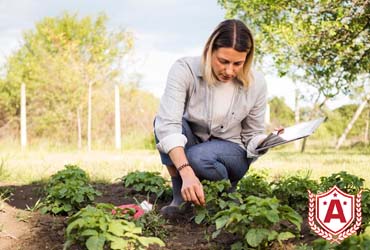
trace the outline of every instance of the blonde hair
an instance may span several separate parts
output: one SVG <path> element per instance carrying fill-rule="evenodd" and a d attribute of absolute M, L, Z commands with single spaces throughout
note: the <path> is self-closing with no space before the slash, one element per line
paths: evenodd
<path fill-rule="evenodd" d="M 203 77 L 205 81 L 209 84 L 214 85 L 218 81 L 213 71 L 211 62 L 212 58 L 212 53 L 216 50 L 220 48 L 232 48 L 240 52 L 247 52 L 246 59 L 241 70 L 236 77 L 246 89 L 254 81 L 254 77 L 251 69 L 253 61 L 254 53 L 254 42 L 253 37 L 250 31 L 244 23 L 238 20 L 232 19 L 223 21 L 219 24 L 208 39 L 204 48 L 202 56 L 202 67 Z"/>

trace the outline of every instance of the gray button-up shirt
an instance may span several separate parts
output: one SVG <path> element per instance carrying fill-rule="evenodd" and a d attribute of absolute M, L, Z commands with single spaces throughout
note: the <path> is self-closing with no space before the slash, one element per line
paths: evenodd
<path fill-rule="evenodd" d="M 223 139 L 237 143 L 247 151 L 247 156 L 253 158 L 259 156 L 255 149 L 259 141 L 265 137 L 264 132 L 264 119 L 266 107 L 267 95 L 267 87 L 264 78 L 260 73 L 254 72 L 254 82 L 246 89 L 239 82 L 235 82 L 237 87 L 228 112 L 224 120 L 221 125 L 216 127 L 212 126 L 213 100 L 213 91 L 214 87 L 208 84 L 203 80 L 201 66 L 201 57 L 186 57 L 176 61 L 169 72 L 165 91 L 161 99 L 159 111 L 156 117 L 155 124 L 155 131 L 159 142 L 156 147 L 163 153 L 167 153 L 172 149 L 179 146 L 184 147 L 187 141 L 186 137 L 182 133 L 182 117 L 187 120 L 194 134 L 204 141 L 208 140 L 211 136 Z"/>

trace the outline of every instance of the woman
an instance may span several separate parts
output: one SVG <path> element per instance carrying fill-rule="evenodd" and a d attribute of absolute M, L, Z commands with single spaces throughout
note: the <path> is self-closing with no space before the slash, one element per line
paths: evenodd
<path fill-rule="evenodd" d="M 173 194 L 173 201 L 161 210 L 162 214 L 169 215 L 180 211 L 179 205 L 185 201 L 200 205 L 205 205 L 204 193 L 200 179 L 214 180 L 229 179 L 234 189 L 239 180 L 243 177 L 252 161 L 259 156 L 255 149 L 264 138 L 264 120 L 266 105 L 267 89 L 263 76 L 251 70 L 254 51 L 254 43 L 252 35 L 248 28 L 239 20 L 225 20 L 219 24 L 209 38 L 205 46 L 202 57 L 188 57 L 177 60 L 170 70 L 164 94 L 161 99 L 160 108 L 154 124 L 157 147 L 160 153 L 162 163 L 166 165 L 172 180 Z"/>

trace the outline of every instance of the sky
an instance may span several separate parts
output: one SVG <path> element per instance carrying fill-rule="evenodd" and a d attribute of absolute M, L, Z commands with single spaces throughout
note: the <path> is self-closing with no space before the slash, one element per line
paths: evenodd
<path fill-rule="evenodd" d="M 217 0 L 103 0 L 65 0 L 61 1 L 39 0 L 0 0 L 0 64 L 4 63 L 9 55 L 20 46 L 23 32 L 34 28 L 35 23 L 46 17 L 60 16 L 66 11 L 82 16 L 89 15 L 96 16 L 100 13 L 104 13 L 109 17 L 108 28 L 112 30 L 123 28 L 134 33 L 135 40 L 135 49 L 133 55 L 135 63 L 127 70 L 132 74 L 136 73 L 141 74 L 140 87 L 151 92 L 159 98 L 163 93 L 169 68 L 179 58 L 186 56 L 199 56 L 208 37 L 216 26 L 224 19 L 225 11 L 217 4 Z M 295 88 L 290 79 L 282 78 L 266 73 L 265 77 L 268 85 L 269 97 L 277 96 L 284 97 L 287 104 L 293 108 Z M 346 100 L 342 98 L 329 103 L 329 107 L 334 108 L 343 105 Z"/>

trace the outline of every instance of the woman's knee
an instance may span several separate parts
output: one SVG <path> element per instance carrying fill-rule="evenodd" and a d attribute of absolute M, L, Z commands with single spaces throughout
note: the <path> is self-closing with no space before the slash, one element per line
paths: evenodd
<path fill-rule="evenodd" d="M 215 155 L 210 152 L 204 152 L 201 148 L 201 144 L 194 147 L 190 147 L 186 152 L 187 157 L 189 162 L 195 173 L 200 179 L 212 180 L 213 181 L 217 180 L 228 179 L 228 173 L 226 167 L 222 163 L 218 161 Z"/>

